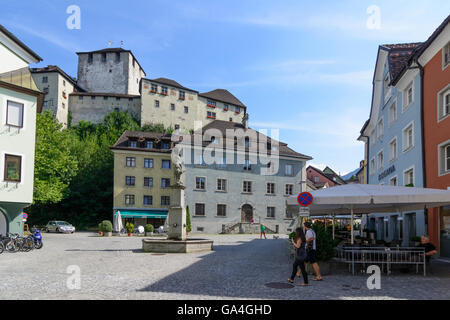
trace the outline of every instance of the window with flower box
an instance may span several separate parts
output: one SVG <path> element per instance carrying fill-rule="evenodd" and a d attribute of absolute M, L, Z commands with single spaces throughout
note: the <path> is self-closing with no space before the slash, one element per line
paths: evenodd
<path fill-rule="evenodd" d="M 157 93 L 158 87 L 156 84 L 151 84 L 151 88 L 150 92 L 153 93 Z"/>
<path fill-rule="evenodd" d="M 217 113 L 208 111 L 207 114 L 207 118 L 214 119 L 216 119 L 216 114 Z"/>
<path fill-rule="evenodd" d="M 229 109 L 229 108 L 228 104 L 224 104 L 224 111 L 228 111 Z"/>
<path fill-rule="evenodd" d="M 162 86 L 161 89 L 161 95 L 163 95 L 167 96 L 168 94 L 168 88 L 164 86 Z"/>
<path fill-rule="evenodd" d="M 235 109 L 235 113 L 237 114 L 241 114 L 239 113 L 241 112 L 240 107 L 236 107 Z"/>
<path fill-rule="evenodd" d="M 207 106 L 212 108 L 216 108 L 216 102 L 211 100 L 207 100 Z"/>
<path fill-rule="evenodd" d="M 179 100 L 185 100 L 185 92 L 180 90 L 179 93 Z"/>

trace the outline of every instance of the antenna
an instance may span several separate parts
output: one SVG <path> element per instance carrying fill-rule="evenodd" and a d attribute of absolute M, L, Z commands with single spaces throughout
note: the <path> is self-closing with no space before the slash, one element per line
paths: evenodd
<path fill-rule="evenodd" d="M 121 40 L 120 42 L 120 46 L 122 49 L 123 46 L 123 42 L 125 41 Z"/>

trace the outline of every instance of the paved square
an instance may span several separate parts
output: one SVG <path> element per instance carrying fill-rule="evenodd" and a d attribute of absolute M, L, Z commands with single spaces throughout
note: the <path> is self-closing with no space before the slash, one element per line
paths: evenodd
<path fill-rule="evenodd" d="M 409 299 L 450 299 L 450 263 L 448 276 L 396 275 L 388 277 L 382 275 L 381 290 L 369 290 L 366 286 L 367 276 L 353 276 L 343 273 L 326 276 L 322 282 L 311 281 L 311 287 L 294 287 L 290 289 L 277 289 L 264 286 L 271 281 L 285 283 L 291 271 L 291 263 L 289 259 L 286 238 L 261 240 L 258 235 L 209 235 L 201 237 L 214 240 L 214 252 L 191 254 L 167 254 L 159 255 L 141 252 L 141 237 L 120 237 L 102 238 L 93 233 L 80 232 L 75 234 L 44 234 L 44 248 L 30 252 L 6 253 L 0 254 L 0 299 L 193 299 Z M 77 290 L 68 290 L 67 281 L 71 275 L 67 273 L 67 268 L 72 265 L 80 266 L 81 274 L 81 288 Z"/>

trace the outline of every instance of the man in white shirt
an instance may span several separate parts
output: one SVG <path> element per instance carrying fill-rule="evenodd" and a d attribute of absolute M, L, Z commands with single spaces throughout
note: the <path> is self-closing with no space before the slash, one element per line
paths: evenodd
<path fill-rule="evenodd" d="M 312 266 L 316 275 L 317 276 L 311 280 L 318 281 L 322 281 L 322 277 L 320 273 L 320 269 L 318 263 L 317 264 L 316 249 L 316 236 L 315 232 L 311 229 L 312 224 L 308 221 L 307 220 L 304 224 L 306 231 L 305 238 L 306 236 L 307 250 L 308 255 L 305 262 L 309 262 Z"/>

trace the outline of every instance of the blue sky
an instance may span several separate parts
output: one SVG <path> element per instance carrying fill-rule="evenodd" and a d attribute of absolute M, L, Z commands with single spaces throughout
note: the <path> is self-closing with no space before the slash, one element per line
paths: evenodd
<path fill-rule="evenodd" d="M 296 151 L 313 156 L 312 164 L 321 167 L 328 165 L 342 174 L 354 170 L 363 156 L 363 145 L 356 140 L 363 124 L 369 115 L 371 96 L 371 83 L 378 45 L 386 43 L 395 43 L 425 41 L 450 12 L 450 0 L 344 1 L 327 0 L 319 1 L 208 0 L 180 1 L 147 0 L 127 2 L 66 0 L 14 1 L 1 0 L 0 22 L 45 59 L 38 66 L 53 64 L 59 66 L 72 76 L 77 76 L 77 57 L 75 52 L 100 49 L 108 46 L 108 41 L 113 41 L 112 47 L 119 46 L 122 39 L 124 48 L 132 50 L 147 74 L 148 78 L 165 77 L 173 79 L 185 86 L 203 92 L 218 88 L 228 89 L 249 107 L 250 125 L 255 129 L 268 128 L 280 128 L 280 138 Z M 67 14 L 66 10 L 69 5 L 78 5 L 81 10 L 81 30 L 71 30 L 66 27 Z M 365 24 L 372 14 L 367 11 L 372 4 L 380 8 L 380 29 L 370 29 Z"/>

